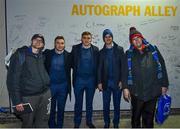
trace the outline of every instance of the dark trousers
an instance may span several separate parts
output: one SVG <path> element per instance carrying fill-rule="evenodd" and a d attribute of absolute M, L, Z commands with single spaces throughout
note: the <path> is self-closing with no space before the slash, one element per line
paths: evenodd
<path fill-rule="evenodd" d="M 110 121 L 110 108 L 111 94 L 113 95 L 113 99 L 114 111 L 114 116 L 113 123 L 114 125 L 118 125 L 119 124 L 120 114 L 120 109 L 121 93 L 121 89 L 117 88 L 114 88 L 108 87 L 104 90 L 103 91 L 103 109 L 104 121 L 105 125 L 108 125 L 109 127 Z"/>
<path fill-rule="evenodd" d="M 74 87 L 75 100 L 74 113 L 74 123 L 76 127 L 79 127 L 81 122 L 82 115 L 82 111 L 83 101 L 84 91 L 86 94 L 85 93 L 86 100 L 86 123 L 89 124 L 87 123 L 92 123 L 93 104 L 93 100 L 95 91 L 95 88 L 94 81 L 90 79 L 88 79 L 85 81 L 80 80 L 78 79 L 75 86 Z"/>
<path fill-rule="evenodd" d="M 63 84 L 61 85 L 53 85 L 52 83 L 51 88 L 52 95 L 51 102 L 51 107 L 49 121 L 49 127 L 52 128 L 61 128 L 63 127 L 64 115 L 65 106 L 68 92 L 67 87 L 68 86 Z M 57 123 L 56 120 L 56 106 L 57 108 Z"/>
<path fill-rule="evenodd" d="M 20 116 L 22 119 L 22 128 L 48 128 L 48 104 L 50 104 L 50 99 L 51 95 L 50 90 L 49 90 L 44 93 L 40 94 L 41 95 L 31 96 L 23 97 L 23 102 L 26 103 L 30 103 L 33 109 L 33 112 L 31 113 L 29 113 L 21 115 Z"/>
<path fill-rule="evenodd" d="M 154 122 L 153 124 L 155 110 L 157 99 L 157 98 L 147 101 L 145 101 L 141 100 L 136 97 L 132 95 L 131 96 L 132 112 L 132 116 L 131 120 L 132 128 L 142 128 L 140 127 L 147 128 L 153 128 L 154 126 Z M 142 123 L 141 120 L 141 116 L 142 118 Z"/>

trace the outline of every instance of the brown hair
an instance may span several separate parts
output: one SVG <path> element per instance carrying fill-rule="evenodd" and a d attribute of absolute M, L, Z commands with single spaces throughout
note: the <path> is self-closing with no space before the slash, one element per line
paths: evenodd
<path fill-rule="evenodd" d="M 90 32 L 86 31 L 85 31 L 81 34 L 82 38 L 84 35 L 90 35 L 92 38 L 92 34 Z"/>
<path fill-rule="evenodd" d="M 62 36 L 58 36 L 54 39 L 54 43 L 57 41 L 55 40 L 62 39 L 65 41 L 64 37 Z"/>

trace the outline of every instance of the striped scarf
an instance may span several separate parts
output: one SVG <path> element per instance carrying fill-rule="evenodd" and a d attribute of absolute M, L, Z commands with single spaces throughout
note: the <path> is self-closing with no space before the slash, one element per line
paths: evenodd
<path fill-rule="evenodd" d="M 158 64 L 157 69 L 157 78 L 160 79 L 162 78 L 162 67 L 158 57 L 158 52 L 157 54 L 156 46 L 151 45 L 151 44 L 144 39 L 143 38 L 143 42 L 146 47 L 150 49 L 149 50 L 153 53 L 152 54 L 154 61 Z M 133 54 L 134 46 L 135 45 L 131 44 L 129 49 L 128 50 L 128 55 L 127 53 L 128 61 L 128 85 L 133 85 L 132 70 L 132 58 Z"/>

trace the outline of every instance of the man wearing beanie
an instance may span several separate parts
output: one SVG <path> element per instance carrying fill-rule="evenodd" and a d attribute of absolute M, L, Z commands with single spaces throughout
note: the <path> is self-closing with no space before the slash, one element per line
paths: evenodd
<path fill-rule="evenodd" d="M 164 60 L 162 56 L 156 46 L 154 46 L 147 42 L 143 36 L 139 31 L 137 31 L 135 27 L 131 27 L 130 30 L 129 38 L 130 42 L 130 46 L 129 50 L 126 51 L 127 76 L 126 77 L 127 79 L 126 84 L 128 85 L 123 85 L 123 91 L 124 99 L 129 102 L 131 99 L 132 110 L 132 114 L 131 123 L 133 128 L 138 128 L 142 127 L 147 128 L 153 128 L 154 124 L 153 123 L 155 111 L 156 104 L 158 96 L 166 94 L 168 87 L 169 83 Z M 141 120 L 141 116 L 142 118 L 142 123 Z"/>
<path fill-rule="evenodd" d="M 10 60 L 10 64 L 7 75 L 7 86 L 10 97 L 12 100 L 12 102 L 15 107 L 16 112 L 22 120 L 22 127 L 25 128 L 31 128 L 35 127 L 40 128 L 44 128 L 48 127 L 48 125 L 46 119 L 48 119 L 47 115 L 48 109 L 47 111 L 47 106 L 49 103 L 50 96 L 49 83 L 49 77 L 46 71 L 44 64 L 44 58 L 41 51 L 44 47 L 45 43 L 44 38 L 41 34 L 34 34 L 31 40 L 31 45 L 28 47 L 24 47 L 17 49 L 17 51 L 12 55 Z M 29 103 L 34 111 L 27 110 L 24 105 L 25 103 Z"/>
<path fill-rule="evenodd" d="M 118 128 L 119 126 L 120 113 L 120 109 L 121 93 L 123 80 L 124 62 L 124 51 L 122 47 L 117 45 L 113 40 L 113 35 L 111 31 L 112 30 L 106 29 L 103 32 L 103 36 L 104 46 L 100 51 L 99 57 L 98 76 L 98 87 L 99 91 L 102 91 L 103 99 L 103 106 L 104 124 L 104 128 L 109 128 L 110 126 L 110 108 L 111 94 L 113 95 L 114 113 L 114 117 L 113 122 L 114 128 Z"/>
<path fill-rule="evenodd" d="M 75 99 L 74 114 L 74 126 L 75 128 L 79 128 L 81 123 L 82 113 L 83 99 L 84 93 L 85 91 L 86 103 L 86 125 L 90 128 L 95 128 L 94 124 L 92 122 L 93 105 L 93 101 L 95 90 L 97 86 L 97 75 L 98 55 L 98 51 L 99 51 L 97 47 L 91 44 L 92 39 L 92 35 L 90 32 L 86 31 L 82 33 L 81 38 L 81 43 L 73 46 L 71 54 L 72 54 L 72 58 L 73 78 L 73 82 Z"/>

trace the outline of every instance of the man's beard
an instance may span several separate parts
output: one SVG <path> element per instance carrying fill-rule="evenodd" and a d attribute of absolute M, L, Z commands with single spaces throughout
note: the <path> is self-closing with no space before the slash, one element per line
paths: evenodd
<path fill-rule="evenodd" d="M 39 50 L 43 50 L 44 46 L 40 47 L 36 47 L 38 46 L 32 44 L 32 47 Z"/>

